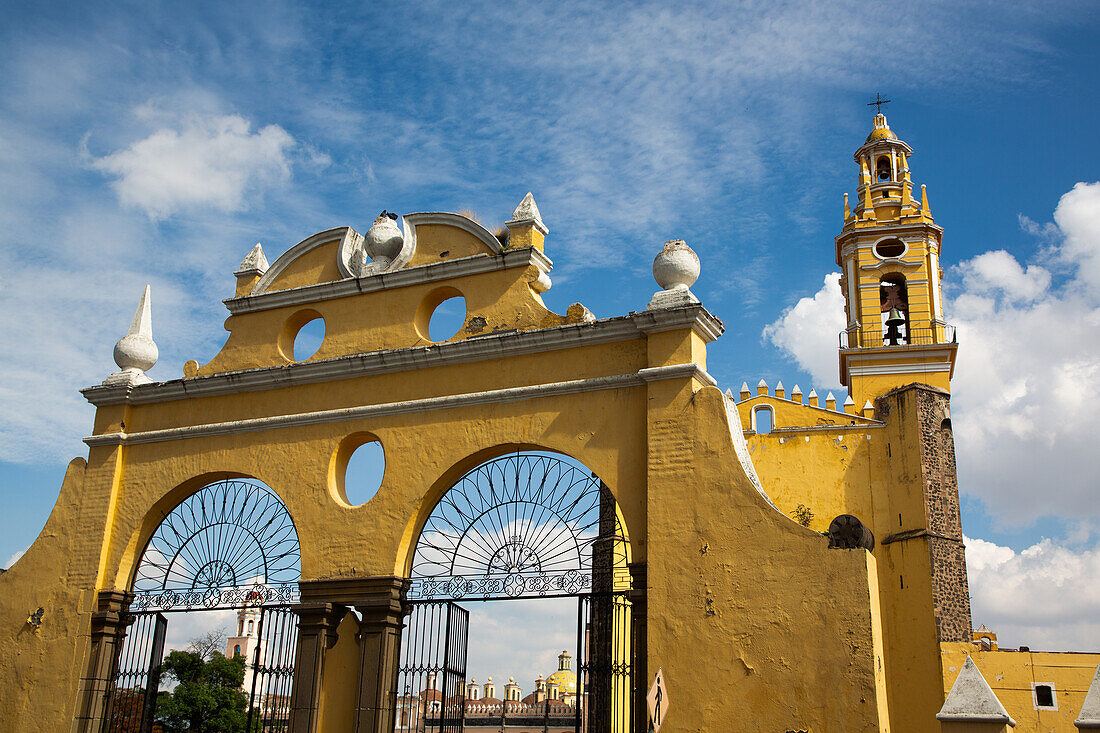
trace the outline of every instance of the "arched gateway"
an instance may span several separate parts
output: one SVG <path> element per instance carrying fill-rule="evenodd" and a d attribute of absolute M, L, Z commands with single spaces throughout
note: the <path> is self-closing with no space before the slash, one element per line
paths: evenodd
<path fill-rule="evenodd" d="M 628 732 L 636 692 L 632 675 L 635 650 L 632 592 L 629 564 L 629 543 L 612 493 L 589 468 L 562 455 L 519 451 L 485 462 L 466 473 L 441 497 L 424 524 L 413 554 L 410 589 L 410 616 L 404 632 L 395 721 L 406 729 L 461 730 L 466 725 L 554 726 L 555 730 Z M 525 701 L 504 699 L 494 706 L 468 704 L 466 667 L 469 620 L 466 604 L 495 600 L 518 601 L 545 598 L 576 598 L 576 692 L 566 705 L 555 705 L 556 697 L 536 691 Z"/>
<path fill-rule="evenodd" d="M 297 631 L 290 605 L 297 600 L 300 574 L 300 547 L 294 524 L 282 501 L 266 485 L 251 479 L 226 479 L 208 484 L 186 498 L 163 517 L 144 548 L 134 576 L 129 612 L 124 615 L 125 634 L 111 677 L 105 716 L 108 732 L 135 733 L 153 730 L 154 723 L 164 717 L 157 710 L 158 691 L 162 688 L 161 665 L 174 618 L 181 622 L 180 614 L 195 614 L 181 624 L 192 635 L 214 632 L 242 620 L 236 634 L 228 631 L 229 642 L 225 649 L 214 649 L 211 642 L 203 653 L 241 654 L 246 668 L 239 699 L 247 698 L 247 704 L 237 717 L 247 731 L 284 730 L 289 721 L 291 687 Z"/>

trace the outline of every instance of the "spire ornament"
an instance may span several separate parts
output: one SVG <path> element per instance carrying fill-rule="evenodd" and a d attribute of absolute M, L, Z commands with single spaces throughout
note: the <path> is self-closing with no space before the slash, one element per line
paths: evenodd
<path fill-rule="evenodd" d="M 544 238 L 550 232 L 542 220 L 540 212 L 531 192 L 528 192 L 514 210 L 509 220 L 504 223 L 508 233 L 507 248 L 533 247 L 542 251 L 544 246 Z"/>
<path fill-rule="evenodd" d="M 126 335 L 116 343 L 113 354 L 114 359 L 120 370 L 108 376 L 102 384 L 114 386 L 132 386 L 153 381 L 144 373 L 155 365 L 159 356 L 158 349 L 152 337 L 150 297 L 150 285 L 146 284 L 144 291 L 130 326 Z"/>
<path fill-rule="evenodd" d="M 263 251 L 261 243 L 257 243 L 244 258 L 237 270 L 234 274 L 237 276 L 248 275 L 262 276 L 269 269 L 269 264 Z"/>

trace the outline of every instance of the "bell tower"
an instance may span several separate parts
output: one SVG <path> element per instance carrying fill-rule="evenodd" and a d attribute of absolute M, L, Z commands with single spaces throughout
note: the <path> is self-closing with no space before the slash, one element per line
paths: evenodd
<path fill-rule="evenodd" d="M 900 386 L 920 381 L 949 391 L 957 349 L 954 328 L 945 322 L 942 315 L 939 256 L 943 229 L 932 218 L 924 185 L 915 198 L 908 162 L 913 150 L 891 130 L 882 112 L 874 116 L 873 127 L 864 144 L 853 154 L 859 173 L 855 206 L 844 195 L 844 225 L 835 242 L 836 262 L 842 269 L 841 285 L 846 305 L 847 326 L 840 336 L 840 378 L 858 405 Z"/>

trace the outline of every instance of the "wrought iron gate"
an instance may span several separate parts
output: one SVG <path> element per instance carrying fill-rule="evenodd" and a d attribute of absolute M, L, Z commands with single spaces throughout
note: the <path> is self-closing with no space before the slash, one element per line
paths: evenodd
<path fill-rule="evenodd" d="M 155 611 L 128 613 L 128 628 L 112 678 L 107 709 L 107 733 L 151 733 L 156 717 L 156 709 L 168 619 L 163 612 Z M 282 732 L 288 728 L 297 636 L 297 617 L 288 606 L 265 606 L 260 608 L 256 648 L 246 663 L 243 693 L 248 695 L 247 724 L 244 730 L 254 733 Z"/>
<path fill-rule="evenodd" d="M 469 612 L 452 601 L 421 601 L 413 603 L 402 636 L 402 657 L 397 680 L 395 731 L 461 733 L 463 729 L 466 697 L 465 690 Z"/>
<path fill-rule="evenodd" d="M 130 614 L 126 640 L 115 666 L 107 708 L 106 719 L 108 733 L 146 733 L 152 730 L 157 695 L 159 690 L 161 666 L 167 623 L 166 617 L 160 613 Z"/>
<path fill-rule="evenodd" d="M 258 632 L 258 642 L 253 659 L 248 721 L 246 729 L 249 733 L 287 730 L 289 723 L 291 693 L 295 664 L 295 655 L 298 632 L 297 618 L 289 606 L 266 606 L 261 608 Z"/>

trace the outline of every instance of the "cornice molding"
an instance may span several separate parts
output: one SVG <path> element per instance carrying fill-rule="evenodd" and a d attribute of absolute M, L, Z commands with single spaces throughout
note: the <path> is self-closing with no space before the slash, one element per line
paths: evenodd
<path fill-rule="evenodd" d="M 91 447 L 146 444 L 194 438 L 222 436 L 276 429 L 342 422 L 367 418 L 433 411 L 462 407 L 522 401 L 537 398 L 644 386 L 650 382 L 673 379 L 694 379 L 707 386 L 716 384 L 716 380 L 696 364 L 680 364 L 645 369 L 632 373 L 468 393 L 294 414 L 263 417 L 128 433 L 117 432 L 86 437 L 83 441 Z"/>
<path fill-rule="evenodd" d="M 139 405 L 277 388 L 509 357 L 569 348 L 637 339 L 649 333 L 690 328 L 710 343 L 722 332 L 722 323 L 699 304 L 679 308 L 645 312 L 590 322 L 528 331 L 513 331 L 469 338 L 460 341 L 359 354 L 278 366 L 218 373 L 206 376 L 137 385 L 96 385 L 82 390 L 83 397 L 98 407 L 121 404 Z"/>

